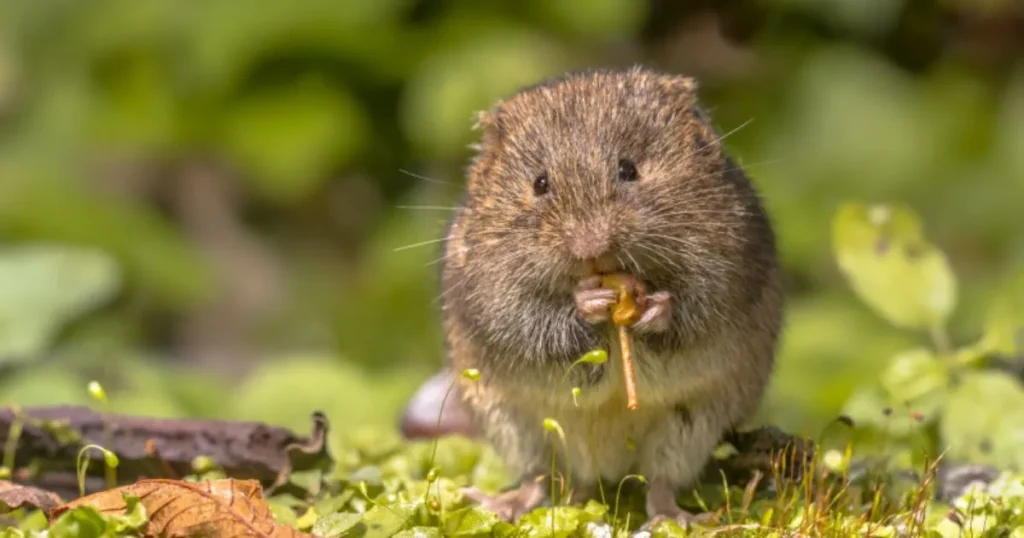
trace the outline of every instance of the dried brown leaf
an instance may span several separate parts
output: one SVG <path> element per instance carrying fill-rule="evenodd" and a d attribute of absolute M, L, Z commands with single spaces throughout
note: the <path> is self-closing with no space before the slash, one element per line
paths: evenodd
<path fill-rule="evenodd" d="M 59 496 L 54 493 L 34 487 L 21 485 L 6 481 L 0 480 L 0 504 L 5 506 L 12 510 L 24 507 L 35 509 L 50 510 L 60 505 L 62 501 Z"/>
<path fill-rule="evenodd" d="M 50 513 L 51 521 L 67 510 L 83 505 L 90 505 L 102 513 L 119 514 L 126 510 L 124 494 L 138 497 L 149 514 L 149 522 L 146 532 L 147 537 L 157 535 L 170 537 L 201 536 L 235 537 L 246 536 L 276 538 L 313 536 L 276 522 L 263 496 L 262 488 L 257 480 L 224 479 L 197 483 L 165 479 L 152 479 L 83 497 L 54 509 Z"/>

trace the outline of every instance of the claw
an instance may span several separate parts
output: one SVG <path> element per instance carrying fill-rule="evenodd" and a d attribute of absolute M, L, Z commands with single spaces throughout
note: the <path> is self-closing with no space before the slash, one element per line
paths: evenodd
<path fill-rule="evenodd" d="M 617 299 L 615 290 L 600 288 L 601 280 L 599 276 L 592 276 L 581 280 L 575 291 L 575 299 L 577 308 L 581 315 L 588 323 L 595 324 L 607 321 L 610 316 L 610 309 Z"/>
<path fill-rule="evenodd" d="M 496 495 L 489 495 L 474 487 L 464 488 L 460 490 L 466 498 L 484 508 L 497 514 L 501 520 L 512 523 L 516 521 L 523 515 L 538 507 L 545 499 L 543 481 L 535 480 L 529 480 L 521 483 L 519 487 Z"/>
<path fill-rule="evenodd" d="M 640 332 L 651 333 L 664 332 L 671 326 L 672 316 L 672 305 L 671 296 L 668 292 L 660 291 L 646 296 L 644 310 L 640 318 L 634 325 L 634 329 Z"/>
<path fill-rule="evenodd" d="M 675 498 L 675 490 L 662 481 L 652 481 L 648 487 L 646 498 L 646 509 L 648 520 L 640 529 L 650 531 L 666 520 L 674 520 L 682 529 L 687 529 L 691 524 L 708 521 L 714 517 L 712 513 L 693 514 L 679 507 Z"/>

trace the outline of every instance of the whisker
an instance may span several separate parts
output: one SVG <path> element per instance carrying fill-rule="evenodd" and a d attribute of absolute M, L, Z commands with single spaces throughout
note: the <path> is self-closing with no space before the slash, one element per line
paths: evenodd
<path fill-rule="evenodd" d="M 450 236 L 443 237 L 434 239 L 411 244 L 400 247 L 393 249 L 393 252 L 398 252 L 410 249 L 433 244 L 441 242 L 452 238 Z"/>
<path fill-rule="evenodd" d="M 399 205 L 394 208 L 400 209 L 423 210 L 451 211 L 457 211 L 463 209 L 462 207 L 448 206 L 441 206 L 419 205 L 415 206 L 407 205 Z"/>
<path fill-rule="evenodd" d="M 414 178 L 433 183 L 451 186 L 455 186 L 453 183 L 424 176 L 402 169 L 397 169 L 402 173 Z"/>

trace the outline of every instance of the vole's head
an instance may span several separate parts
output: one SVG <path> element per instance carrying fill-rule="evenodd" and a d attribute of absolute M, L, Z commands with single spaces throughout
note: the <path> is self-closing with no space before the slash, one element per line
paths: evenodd
<path fill-rule="evenodd" d="M 751 228 L 765 227 L 755 195 L 740 172 L 732 170 L 717 137 L 697 107 L 695 81 L 684 77 L 663 75 L 637 68 L 629 70 L 575 74 L 524 90 L 480 115 L 483 140 L 471 170 L 463 219 L 467 232 L 466 245 L 480 264 L 499 264 L 507 270 L 525 273 L 537 285 L 564 289 L 585 274 L 592 263 L 602 271 L 623 270 L 665 287 L 681 279 L 694 283 L 723 278 L 740 269 L 750 242 L 761 240 L 762 230 L 752 235 Z"/>

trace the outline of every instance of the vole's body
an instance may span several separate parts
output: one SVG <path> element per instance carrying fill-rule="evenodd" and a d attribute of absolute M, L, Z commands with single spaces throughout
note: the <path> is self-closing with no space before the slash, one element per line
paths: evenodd
<path fill-rule="evenodd" d="M 474 367 L 482 373 L 478 380 L 460 379 L 460 392 L 478 427 L 527 486 L 487 502 L 506 517 L 515 517 L 543 499 L 529 479 L 549 473 L 553 446 L 563 471 L 571 468 L 574 484 L 615 483 L 628 473 L 644 474 L 650 486 L 647 506 L 651 516 L 681 516 L 670 492 L 693 482 L 723 434 L 755 413 L 770 375 L 781 321 L 782 297 L 773 232 L 753 186 L 723 152 L 718 137 L 697 107 L 694 81 L 638 69 L 574 74 L 524 90 L 481 115 L 482 143 L 470 169 L 464 204 L 450 223 L 442 274 L 443 319 L 450 359 L 456 371 Z M 617 343 L 612 337 L 606 313 L 615 296 L 588 278 L 588 262 L 602 271 L 625 271 L 644 283 L 651 296 L 646 314 L 631 331 L 640 407 L 627 411 Z M 580 364 L 566 374 L 571 363 L 595 347 L 609 350 L 612 359 L 603 365 Z M 542 428 L 544 418 L 555 418 L 565 432 L 567 452 Z M 570 390 L 575 385 L 583 390 L 576 407 Z"/>

